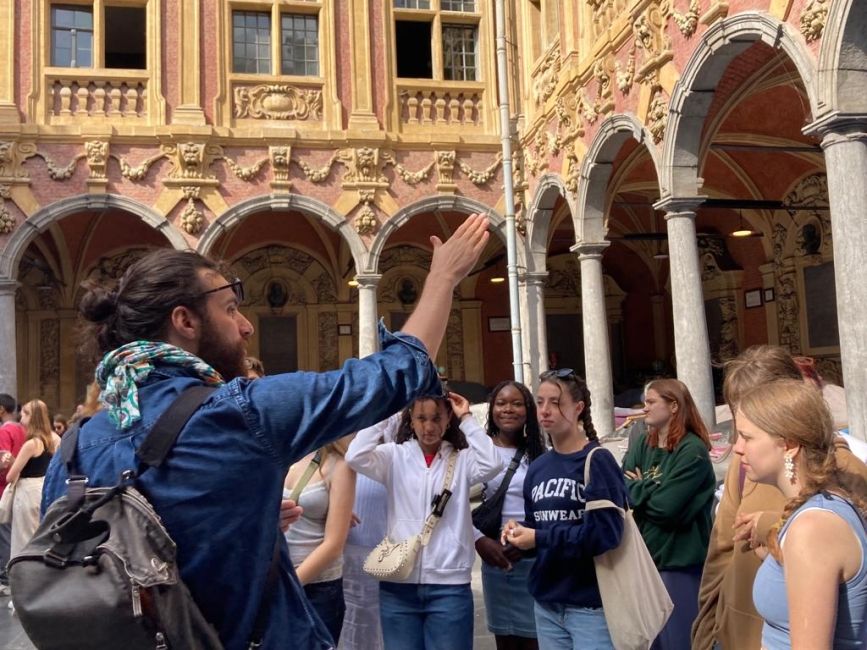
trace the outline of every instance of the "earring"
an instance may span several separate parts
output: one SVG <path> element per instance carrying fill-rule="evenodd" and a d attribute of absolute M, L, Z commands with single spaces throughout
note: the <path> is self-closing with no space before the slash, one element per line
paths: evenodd
<path fill-rule="evenodd" d="M 787 455 L 784 460 L 784 474 L 787 479 L 790 483 L 794 483 L 795 477 L 795 469 L 793 459 L 792 457 Z"/>

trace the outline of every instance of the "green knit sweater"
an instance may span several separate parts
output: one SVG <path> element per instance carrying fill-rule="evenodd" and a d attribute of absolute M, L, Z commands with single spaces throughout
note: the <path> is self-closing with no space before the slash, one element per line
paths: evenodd
<path fill-rule="evenodd" d="M 623 462 L 623 471 L 632 471 L 637 467 L 641 469 L 642 479 L 627 481 L 634 516 L 654 561 L 659 569 L 674 569 L 702 565 L 706 558 L 712 522 L 711 511 L 716 480 L 707 448 L 698 436 L 688 432 L 672 452 L 658 447 L 650 448 L 646 434 L 641 434 L 629 450 Z"/>

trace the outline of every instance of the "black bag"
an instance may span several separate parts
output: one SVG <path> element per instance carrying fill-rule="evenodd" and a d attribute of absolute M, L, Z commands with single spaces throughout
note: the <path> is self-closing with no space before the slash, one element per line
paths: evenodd
<path fill-rule="evenodd" d="M 171 650 L 221 650 L 223 646 L 216 631 L 204 617 L 178 574 L 175 544 L 147 499 L 132 484 L 144 470 L 161 465 L 188 419 L 215 388 L 196 386 L 187 389 L 160 417 L 137 452 L 141 463 L 137 471 L 126 470 L 117 486 L 104 488 L 86 488 L 87 479 L 76 470 L 77 426 L 64 435 L 60 453 L 69 470 L 68 494 L 51 505 L 31 541 L 9 562 L 9 575 L 15 609 L 29 638 L 39 650 Z M 267 592 L 250 647 L 257 647 L 265 630 Z M 272 590 L 278 573 L 273 559 L 266 589 Z"/>
<path fill-rule="evenodd" d="M 523 448 L 518 448 L 510 463 L 498 490 L 489 498 L 485 498 L 481 504 L 472 511 L 472 519 L 474 527 L 488 537 L 499 541 L 502 521 L 502 510 L 506 492 L 513 476 L 523 457 L 525 452 Z"/>

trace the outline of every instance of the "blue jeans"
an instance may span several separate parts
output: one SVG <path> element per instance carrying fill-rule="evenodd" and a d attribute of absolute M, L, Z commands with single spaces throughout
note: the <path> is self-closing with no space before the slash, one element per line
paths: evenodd
<path fill-rule="evenodd" d="M 380 612 L 385 650 L 472 650 L 473 638 L 473 599 L 470 584 L 455 585 L 409 584 L 380 582 Z"/>
<path fill-rule="evenodd" d="M 304 586 L 305 593 L 317 614 L 325 624 L 331 634 L 335 646 L 338 644 L 345 612 L 345 606 L 342 577 L 334 580 L 308 584 Z"/>
<path fill-rule="evenodd" d="M 534 609 L 539 650 L 615 650 L 608 629 L 603 610 L 551 604 L 535 602 Z"/>

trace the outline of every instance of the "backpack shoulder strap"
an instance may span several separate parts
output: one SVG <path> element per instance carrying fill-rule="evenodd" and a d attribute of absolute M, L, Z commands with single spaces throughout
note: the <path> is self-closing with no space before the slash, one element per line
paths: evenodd
<path fill-rule="evenodd" d="M 176 399 L 160 416 L 137 451 L 136 454 L 141 462 L 148 467 L 158 467 L 162 464 L 174 445 L 181 431 L 193 414 L 206 399 L 215 391 L 217 387 L 202 385 L 194 385 L 184 390 Z"/>

